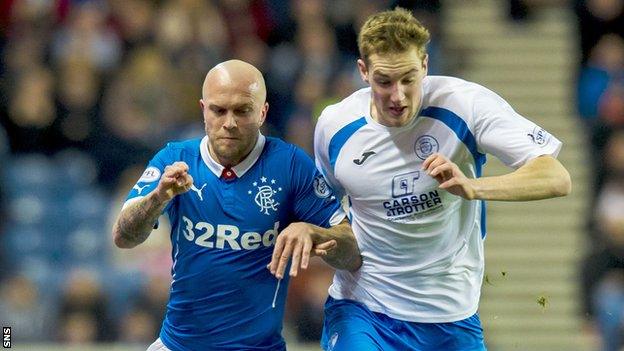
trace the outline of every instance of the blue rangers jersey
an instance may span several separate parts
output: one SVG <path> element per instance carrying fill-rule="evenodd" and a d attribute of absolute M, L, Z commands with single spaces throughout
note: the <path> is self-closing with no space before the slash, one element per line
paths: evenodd
<path fill-rule="evenodd" d="M 301 150 L 278 139 L 265 137 L 260 134 L 252 152 L 238 165 L 232 168 L 238 177 L 232 180 L 220 178 L 224 168 L 209 156 L 207 137 L 176 143 L 170 143 L 151 160 L 146 170 L 131 191 L 125 206 L 155 189 L 166 166 L 178 161 L 186 162 L 194 182 L 191 190 L 174 198 L 163 211 L 169 216 L 172 227 L 171 235 L 173 264 L 170 297 L 160 335 L 162 342 L 172 350 L 284 350 L 285 346 L 281 331 L 288 280 L 288 275 L 280 283 L 267 269 L 278 233 L 292 222 L 302 221 L 325 227 L 337 224 L 345 217 L 338 201 L 310 158 Z"/>

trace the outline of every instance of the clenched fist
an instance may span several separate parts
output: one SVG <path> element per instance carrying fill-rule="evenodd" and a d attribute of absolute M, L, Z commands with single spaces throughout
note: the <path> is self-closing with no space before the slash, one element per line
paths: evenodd
<path fill-rule="evenodd" d="M 179 194 L 183 194 L 190 190 L 190 189 L 193 184 L 193 178 L 188 172 L 189 166 L 184 162 L 176 162 L 171 165 L 165 167 L 163 174 L 155 191 L 159 199 L 165 202 L 169 201 Z"/>

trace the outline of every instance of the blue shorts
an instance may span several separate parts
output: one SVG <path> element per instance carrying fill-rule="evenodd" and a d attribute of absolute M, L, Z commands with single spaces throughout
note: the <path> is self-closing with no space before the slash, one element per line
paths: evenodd
<path fill-rule="evenodd" d="M 383 314 L 370 311 L 364 304 L 351 300 L 339 300 L 329 297 L 325 305 L 325 316 L 321 346 L 326 351 L 393 351 L 441 351 L 482 351 L 486 350 L 483 336 L 483 332 L 478 314 L 457 322 L 439 323 L 420 323 L 403 321 L 391 318 Z"/>

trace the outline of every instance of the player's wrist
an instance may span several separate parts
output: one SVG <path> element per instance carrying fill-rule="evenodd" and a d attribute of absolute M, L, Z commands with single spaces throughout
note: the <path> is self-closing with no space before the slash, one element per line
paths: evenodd
<path fill-rule="evenodd" d="M 482 190 L 479 183 L 478 179 L 474 178 L 469 178 L 467 184 L 466 191 L 465 189 L 466 199 L 469 200 L 477 200 L 482 199 Z"/>
<path fill-rule="evenodd" d="M 154 201 L 159 204 L 164 205 L 168 203 L 175 196 L 171 190 L 163 190 L 158 188 L 149 195 L 152 195 Z"/>
<path fill-rule="evenodd" d="M 317 227 L 309 223 L 303 223 L 305 226 L 307 230 L 309 236 L 313 243 L 314 244 L 319 244 L 327 241 L 331 239 L 321 233 L 320 230 L 323 230 L 319 227 Z"/>

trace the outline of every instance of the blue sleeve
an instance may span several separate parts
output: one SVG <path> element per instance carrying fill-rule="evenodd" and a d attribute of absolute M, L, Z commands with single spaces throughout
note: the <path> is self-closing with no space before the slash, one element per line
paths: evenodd
<path fill-rule="evenodd" d="M 296 147 L 292 158 L 291 171 L 291 182 L 293 190 L 294 204 L 294 213 L 297 220 L 309 223 L 323 227 L 327 227 L 338 224 L 345 216 L 339 201 L 334 192 L 323 176 L 316 168 L 312 159 L 299 148 Z"/>
<path fill-rule="evenodd" d="M 176 161 L 173 158 L 172 151 L 168 144 L 165 148 L 161 149 L 149 162 L 145 170 L 137 182 L 130 191 L 126 199 L 126 204 L 131 199 L 144 197 L 151 192 L 156 189 L 165 167 Z M 171 200 L 162 212 L 167 213 L 173 202 Z"/>

